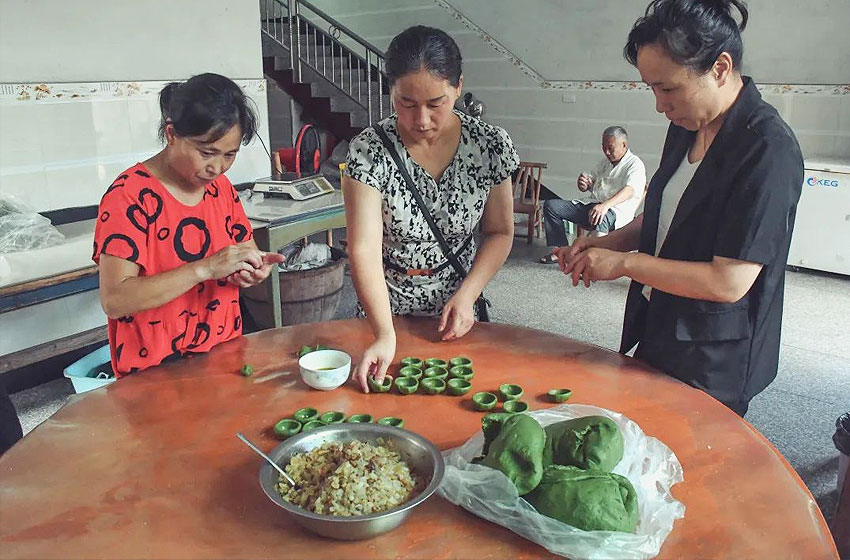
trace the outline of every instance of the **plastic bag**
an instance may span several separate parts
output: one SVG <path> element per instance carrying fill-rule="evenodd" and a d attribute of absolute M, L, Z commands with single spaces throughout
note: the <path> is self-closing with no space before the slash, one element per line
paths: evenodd
<path fill-rule="evenodd" d="M 331 252 L 330 248 L 327 244 L 315 243 L 310 243 L 303 247 L 297 243 L 286 246 L 281 252 L 285 257 L 285 261 L 279 264 L 279 268 L 280 272 L 287 272 L 312 269 L 317 268 L 326 264 L 331 260 Z"/>
<path fill-rule="evenodd" d="M 671 496 L 671 486 L 683 480 L 682 467 L 674 453 L 659 440 L 645 435 L 637 424 L 621 414 L 589 405 L 563 405 L 528 413 L 544 427 L 552 423 L 592 415 L 603 415 L 612 419 L 619 427 L 624 437 L 624 456 L 613 472 L 627 477 L 638 494 L 639 520 L 636 532 L 584 531 L 538 513 L 528 502 L 520 498 L 515 487 L 502 472 L 469 462 L 481 453 L 484 439 L 480 431 L 462 446 L 443 453 L 446 466 L 444 479 L 437 491 L 441 496 L 483 518 L 503 526 L 559 555 L 575 559 L 641 559 L 654 557 L 658 554 L 664 541 L 671 531 L 675 520 L 684 516 L 685 506 Z"/>
<path fill-rule="evenodd" d="M 39 214 L 18 201 L 8 194 L 0 193 L 0 253 L 10 253 L 33 249 L 38 249 L 58 244 L 64 240 L 65 236 L 54 227 L 49 219 Z"/>

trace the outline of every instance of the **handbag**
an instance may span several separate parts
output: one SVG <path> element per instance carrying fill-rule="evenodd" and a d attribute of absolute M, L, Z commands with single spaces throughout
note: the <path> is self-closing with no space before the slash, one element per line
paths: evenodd
<path fill-rule="evenodd" d="M 456 254 L 452 251 L 427 207 L 423 198 L 401 159 L 397 150 L 383 128 L 376 124 L 373 128 L 378 135 L 387 151 L 391 156 L 401 174 L 408 189 L 412 195 L 448 261 L 463 281 L 469 273 L 460 263 Z M 482 293 L 477 299 L 475 304 L 479 322 L 490 322 L 488 307 L 492 305 Z M 464 243 L 461 250 L 465 247 L 466 243 Z"/>

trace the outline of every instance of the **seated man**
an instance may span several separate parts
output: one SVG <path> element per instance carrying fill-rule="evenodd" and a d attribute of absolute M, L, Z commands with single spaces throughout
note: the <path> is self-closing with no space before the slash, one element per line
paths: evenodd
<path fill-rule="evenodd" d="M 604 235 L 629 223 L 633 218 L 643 195 L 646 182 L 646 173 L 644 163 L 628 149 L 628 137 L 625 129 L 619 126 L 612 126 L 605 129 L 602 138 L 602 150 L 605 156 L 592 174 L 582 173 L 577 180 L 578 189 L 583 192 L 591 191 L 591 195 L 580 200 L 567 201 L 559 199 L 546 200 L 543 209 L 547 246 L 553 248 L 568 245 L 563 220 L 572 222 L 582 227 Z M 540 258 L 540 263 L 553 263 L 558 261 L 551 253 Z"/>

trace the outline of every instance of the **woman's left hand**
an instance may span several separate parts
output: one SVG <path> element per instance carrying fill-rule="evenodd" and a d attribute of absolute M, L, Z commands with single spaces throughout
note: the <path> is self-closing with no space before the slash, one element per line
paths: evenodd
<path fill-rule="evenodd" d="M 568 275 L 572 275 L 572 282 L 575 287 L 582 281 L 589 288 L 591 281 L 611 280 L 624 276 L 624 263 L 627 253 L 592 247 L 572 256 L 563 268 L 563 272 Z"/>
<path fill-rule="evenodd" d="M 270 273 L 272 266 L 276 266 L 284 261 L 284 257 L 277 253 L 263 253 L 261 266 L 250 271 L 244 270 L 239 271 L 227 277 L 227 281 L 242 288 L 247 288 L 258 284 L 267 278 Z"/>
<path fill-rule="evenodd" d="M 442 334 L 441 340 L 446 341 L 456 339 L 462 337 L 471 329 L 475 322 L 474 305 L 475 300 L 470 301 L 457 292 L 446 304 L 443 309 L 438 328 L 438 333 Z"/>

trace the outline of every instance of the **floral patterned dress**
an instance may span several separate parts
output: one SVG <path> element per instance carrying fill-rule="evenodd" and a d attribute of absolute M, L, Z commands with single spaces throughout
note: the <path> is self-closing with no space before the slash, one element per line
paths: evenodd
<path fill-rule="evenodd" d="M 435 316 L 441 314 L 444 304 L 457 292 L 461 279 L 446 258 L 396 165 L 375 131 L 369 127 L 351 141 L 345 172 L 352 178 L 378 190 L 382 198 L 384 267 L 391 309 L 393 315 Z M 509 135 L 502 129 L 455 110 L 461 121 L 460 142 L 456 153 L 438 182 L 422 167 L 413 160 L 402 143 L 397 127 L 397 116 L 392 115 L 379 123 L 392 141 L 449 246 L 453 247 L 461 264 L 469 271 L 476 249 L 473 232 L 480 220 L 491 188 L 508 178 L 518 167 L 519 159 Z M 397 269 L 438 269 L 431 275 L 409 275 Z"/>

